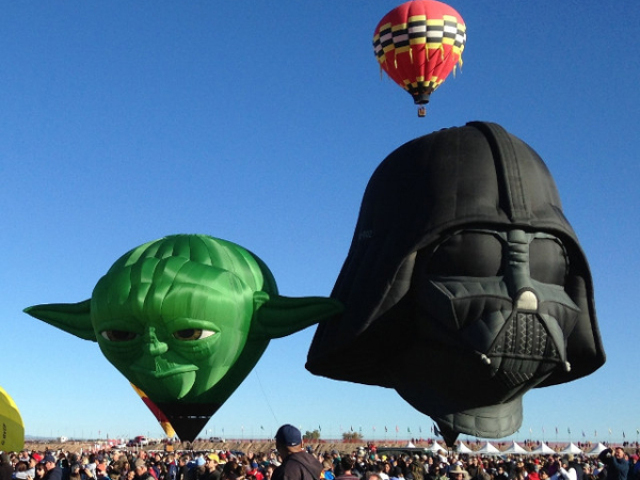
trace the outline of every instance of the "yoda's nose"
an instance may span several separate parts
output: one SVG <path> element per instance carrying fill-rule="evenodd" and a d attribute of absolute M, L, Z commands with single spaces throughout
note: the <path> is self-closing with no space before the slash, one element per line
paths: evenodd
<path fill-rule="evenodd" d="M 168 345 L 158 339 L 154 331 L 151 329 L 144 340 L 146 341 L 146 348 L 150 355 L 154 356 L 158 356 L 166 353 L 168 349 Z"/>

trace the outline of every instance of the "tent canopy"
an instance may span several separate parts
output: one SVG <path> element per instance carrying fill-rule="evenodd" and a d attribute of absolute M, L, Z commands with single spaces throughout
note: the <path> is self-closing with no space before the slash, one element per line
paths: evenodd
<path fill-rule="evenodd" d="M 480 448 L 480 449 L 476 451 L 476 453 L 481 454 L 497 455 L 501 454 L 500 450 L 493 445 L 489 442 L 488 442 L 484 445 Z"/>
<path fill-rule="evenodd" d="M 501 452 L 504 454 L 526 454 L 530 453 L 530 452 L 526 450 L 514 441 L 512 441 L 511 445 L 505 450 Z"/>
<path fill-rule="evenodd" d="M 568 453 L 575 454 L 580 454 L 584 452 L 577 446 L 573 443 L 570 443 L 567 447 L 560 452 L 562 454 L 570 454 Z"/>

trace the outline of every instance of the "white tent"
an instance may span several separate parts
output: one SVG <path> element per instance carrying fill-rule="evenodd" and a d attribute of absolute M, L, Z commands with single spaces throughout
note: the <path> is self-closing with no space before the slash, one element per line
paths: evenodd
<path fill-rule="evenodd" d="M 410 441 L 409 441 L 406 446 L 406 448 L 416 448 L 414 444 Z"/>
<path fill-rule="evenodd" d="M 590 455 L 598 455 L 607 448 L 607 447 L 600 442 L 592 449 L 592 450 L 587 453 Z"/>
<path fill-rule="evenodd" d="M 427 452 L 428 451 L 435 453 L 438 453 L 440 450 L 447 451 L 447 448 L 442 446 L 437 442 L 437 441 L 433 443 L 433 445 L 427 448 Z"/>
<path fill-rule="evenodd" d="M 457 452 L 459 453 L 468 454 L 472 453 L 471 454 L 475 453 L 474 451 L 469 448 L 466 444 L 461 441 L 458 444 L 457 448 Z"/>
<path fill-rule="evenodd" d="M 543 441 L 540 446 L 529 453 L 534 454 L 554 454 L 558 452 L 556 452 L 545 443 Z"/>
<path fill-rule="evenodd" d="M 504 450 L 500 453 L 507 454 L 517 454 L 521 455 L 530 453 L 514 441 L 512 441 L 511 445 L 505 450 Z"/>
<path fill-rule="evenodd" d="M 565 454 L 580 454 L 584 452 L 577 446 L 573 443 L 570 443 L 567 447 L 560 452 L 558 453 Z"/>
<path fill-rule="evenodd" d="M 497 455 L 501 454 L 500 450 L 498 449 L 493 445 L 489 442 L 486 443 L 486 444 L 482 446 L 479 450 L 476 451 L 477 454 L 482 454 Z"/>

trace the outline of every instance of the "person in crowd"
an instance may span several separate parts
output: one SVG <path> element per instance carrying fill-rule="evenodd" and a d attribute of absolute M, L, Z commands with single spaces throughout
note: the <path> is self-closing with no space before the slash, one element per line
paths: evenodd
<path fill-rule="evenodd" d="M 608 449 L 603 450 L 599 455 L 598 458 L 606 467 L 607 473 L 606 480 L 627 480 L 629 468 L 628 460 L 625 456 L 625 452 L 623 448 L 618 446 L 614 450 Z"/>
<path fill-rule="evenodd" d="M 360 480 L 360 477 L 354 474 L 354 465 L 355 463 L 352 457 L 347 455 L 343 455 L 340 464 L 341 468 L 340 473 L 336 478 L 336 480 Z"/>
<path fill-rule="evenodd" d="M 36 465 L 34 469 L 35 473 L 33 479 L 34 480 L 43 480 L 46 473 L 46 469 L 44 465 L 40 460 Z M 78 480 L 80 479 L 75 479 Z"/>
<path fill-rule="evenodd" d="M 205 473 L 201 479 L 202 480 L 220 480 L 221 474 L 221 470 L 218 463 L 217 456 L 218 455 L 210 454 L 205 457 Z"/>
<path fill-rule="evenodd" d="M 449 468 L 448 475 L 451 480 L 469 480 L 469 475 L 467 471 L 463 469 L 459 463 L 455 463 L 454 465 Z"/>
<path fill-rule="evenodd" d="M 292 425 L 286 424 L 280 427 L 276 433 L 275 440 L 277 451 L 282 459 L 281 465 L 277 467 L 272 476 L 272 480 L 317 480 L 320 476 L 322 469 L 322 464 L 312 455 L 305 451 L 302 447 L 302 437 L 300 431 Z"/>
<path fill-rule="evenodd" d="M 108 474 L 108 468 L 106 464 L 101 462 L 96 465 L 96 480 L 111 480 Z"/>
<path fill-rule="evenodd" d="M 137 458 L 134 463 L 134 470 L 129 473 L 130 480 L 153 480 L 152 476 L 149 472 L 147 464 L 145 460 L 141 458 Z"/>
<path fill-rule="evenodd" d="M 42 480 L 62 480 L 62 470 L 57 464 L 55 457 L 50 453 L 46 453 L 43 459 L 43 461 L 45 468 L 45 474 Z"/>

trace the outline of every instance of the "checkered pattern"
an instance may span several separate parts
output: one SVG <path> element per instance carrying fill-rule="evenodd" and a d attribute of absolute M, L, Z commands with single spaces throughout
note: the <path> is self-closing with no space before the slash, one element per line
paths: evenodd
<path fill-rule="evenodd" d="M 374 52 L 381 66 L 392 79 L 412 95 L 417 103 L 426 103 L 430 94 L 441 84 L 455 65 L 460 63 L 466 40 L 466 27 L 461 18 L 442 12 L 429 19 L 427 14 L 415 12 L 412 16 L 405 17 L 406 21 L 399 20 L 398 16 L 393 15 L 385 17 L 376 30 L 373 40 Z M 434 59 L 437 54 L 438 60 Z"/>
<path fill-rule="evenodd" d="M 409 45 L 426 45 L 428 49 L 441 49 L 442 45 L 451 45 L 453 54 L 461 56 L 466 40 L 466 27 L 464 23 L 459 23 L 456 17 L 446 15 L 441 19 L 427 19 L 425 15 L 410 17 L 407 23 L 395 25 L 388 23 L 380 27 L 373 40 L 374 51 L 380 63 L 384 63 L 386 54 L 395 50 L 396 54 L 409 51 Z"/>

